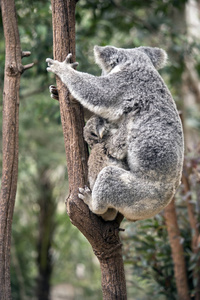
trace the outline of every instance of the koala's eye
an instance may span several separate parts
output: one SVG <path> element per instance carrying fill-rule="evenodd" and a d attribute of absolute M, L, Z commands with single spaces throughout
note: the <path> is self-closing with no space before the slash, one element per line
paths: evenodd
<path fill-rule="evenodd" d="M 95 137 L 99 137 L 93 132 L 91 132 L 91 136 Z"/>

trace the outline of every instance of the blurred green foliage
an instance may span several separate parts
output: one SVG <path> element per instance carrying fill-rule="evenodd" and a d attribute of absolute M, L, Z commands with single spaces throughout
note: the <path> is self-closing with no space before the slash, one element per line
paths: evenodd
<path fill-rule="evenodd" d="M 49 84 L 55 84 L 55 76 L 46 72 L 45 57 L 52 57 L 53 51 L 51 9 L 50 1 L 38 0 L 27 1 L 15 0 L 16 4 L 22 49 L 33 52 L 31 56 L 22 60 L 24 64 L 35 62 L 34 67 L 24 73 L 21 79 L 20 97 L 19 152 L 19 171 L 18 190 L 13 225 L 13 239 L 11 272 L 13 300 L 34 299 L 38 273 L 37 262 L 37 249 L 39 226 L 38 220 L 40 209 L 39 201 L 44 194 L 41 190 L 41 178 L 46 175 L 52 187 L 51 194 L 54 200 L 55 211 L 52 219 L 54 223 L 53 240 L 50 251 L 53 267 L 51 284 L 70 283 L 75 289 L 75 299 L 102 299 L 101 292 L 99 267 L 89 244 L 76 228 L 72 226 L 66 213 L 64 201 L 67 195 L 67 177 L 66 162 L 58 102 L 50 98 L 48 88 Z M 199 55 L 200 44 L 198 40 L 188 42 L 186 31 L 184 12 L 186 0 L 127 1 L 107 0 L 81 0 L 77 3 L 76 16 L 76 54 L 80 70 L 99 75 L 100 71 L 94 63 L 92 48 L 95 44 L 102 45 L 110 44 L 119 47 L 136 47 L 142 45 L 163 47 L 169 53 L 169 61 L 167 65 L 161 72 L 174 96 L 179 109 L 183 109 L 186 125 L 197 131 L 200 127 L 200 113 L 194 108 L 185 111 L 181 97 L 182 76 L 185 71 L 185 59 L 191 55 L 192 51 L 196 50 L 195 64 L 197 72 L 200 73 L 200 66 Z M 176 292 L 171 251 L 162 214 L 152 219 L 133 223 L 124 222 L 121 226 L 127 229 L 122 235 L 124 246 L 124 258 L 127 277 L 128 299 L 146 300 L 151 299 L 176 299 Z M 194 287 L 191 272 L 194 267 L 196 258 L 191 251 L 191 235 L 185 203 L 184 194 L 181 189 L 177 197 L 177 207 L 180 225 L 188 268 L 188 274 L 191 294 Z M 4 54 L 4 42 L 2 32 L 2 22 L 0 19 L 0 88 L 3 88 Z M 193 201 L 196 203 L 199 191 L 197 187 L 198 182 L 193 180 L 191 193 Z M 192 153 L 189 162 L 196 157 L 197 166 L 199 154 Z M 2 93 L 0 93 L 0 110 L 2 110 Z M 197 204 L 195 213 L 199 214 Z M 193 169 L 191 178 L 195 177 Z"/>

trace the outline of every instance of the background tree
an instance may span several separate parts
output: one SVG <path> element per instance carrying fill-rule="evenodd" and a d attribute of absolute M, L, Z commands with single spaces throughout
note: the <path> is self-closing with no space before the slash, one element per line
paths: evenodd
<path fill-rule="evenodd" d="M 3 135 L 3 143 L 2 176 L 0 199 L 0 299 L 11 299 L 10 278 L 10 259 L 11 237 L 11 230 L 17 185 L 18 165 L 18 134 L 19 112 L 19 93 L 20 77 L 23 72 L 32 66 L 32 64 L 24 66 L 21 63 L 21 58 L 30 55 L 30 53 L 21 51 L 15 8 L 15 4 L 13 0 L 1 2 L 2 16 L 4 31 L 6 51 L 4 78 L 3 109 L 3 127 L 2 131 Z"/>

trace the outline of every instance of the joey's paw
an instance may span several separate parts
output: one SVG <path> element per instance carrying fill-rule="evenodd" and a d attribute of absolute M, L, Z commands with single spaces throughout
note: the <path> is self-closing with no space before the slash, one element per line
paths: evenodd
<path fill-rule="evenodd" d="M 90 206 L 92 199 L 92 194 L 90 189 L 86 186 L 83 188 L 79 188 L 79 190 L 78 197 L 84 201 L 88 206 Z"/>
<path fill-rule="evenodd" d="M 65 60 L 65 64 L 67 64 L 67 66 L 72 67 L 70 68 L 76 69 L 76 67 L 77 67 L 79 63 L 77 62 L 71 63 L 72 54 L 70 53 L 69 53 L 66 58 Z"/>
<path fill-rule="evenodd" d="M 127 147 L 126 143 L 120 144 L 122 145 L 117 145 L 113 144 L 113 145 L 108 143 L 106 146 L 108 154 L 112 156 L 114 158 L 118 160 L 120 160 L 124 159 L 127 153 Z"/>
<path fill-rule="evenodd" d="M 52 85 L 48 87 L 50 88 L 49 89 L 51 98 L 52 98 L 59 101 L 59 97 L 57 87 L 53 85 Z"/>

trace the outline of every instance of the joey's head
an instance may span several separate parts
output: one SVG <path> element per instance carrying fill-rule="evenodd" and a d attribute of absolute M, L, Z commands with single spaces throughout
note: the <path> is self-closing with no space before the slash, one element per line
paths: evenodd
<path fill-rule="evenodd" d="M 100 117 L 96 116 L 92 116 L 87 122 L 85 127 L 84 128 L 84 138 L 85 140 L 92 149 L 95 144 L 103 142 L 105 138 L 109 131 L 109 123 L 104 119 Z"/>
<path fill-rule="evenodd" d="M 167 60 L 167 56 L 166 52 L 162 49 L 154 47 L 141 47 L 129 49 L 118 48 L 111 46 L 106 46 L 102 47 L 98 46 L 94 46 L 94 54 L 96 63 L 99 65 L 103 72 L 103 75 L 110 73 L 114 68 L 118 67 L 118 70 L 124 66 L 133 65 L 142 65 L 142 64 L 146 65 L 150 64 L 151 66 L 153 65 L 156 69 L 160 69 L 165 65 Z"/>

